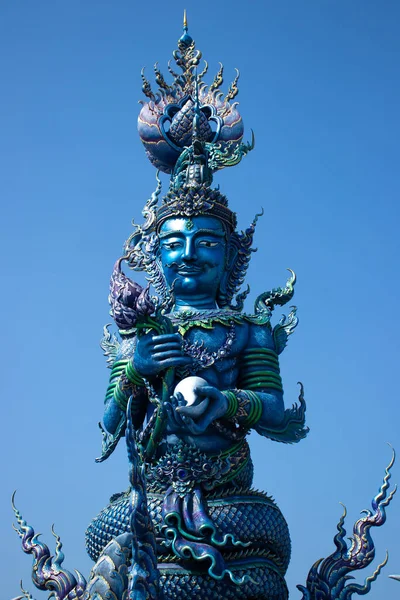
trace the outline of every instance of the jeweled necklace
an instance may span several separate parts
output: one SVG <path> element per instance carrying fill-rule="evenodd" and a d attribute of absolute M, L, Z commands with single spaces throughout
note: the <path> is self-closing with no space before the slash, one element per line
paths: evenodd
<path fill-rule="evenodd" d="M 225 340 L 218 350 L 208 353 L 204 346 L 204 341 L 198 341 L 191 343 L 187 340 L 183 338 L 182 347 L 185 354 L 193 358 L 193 363 L 189 368 L 190 372 L 195 373 L 211 366 L 217 361 L 228 356 L 232 349 L 233 343 L 236 337 L 235 324 L 233 321 L 231 324 Z"/>

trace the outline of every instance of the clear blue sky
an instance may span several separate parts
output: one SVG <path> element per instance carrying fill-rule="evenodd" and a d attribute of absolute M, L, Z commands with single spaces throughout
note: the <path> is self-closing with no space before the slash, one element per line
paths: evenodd
<path fill-rule="evenodd" d="M 370 506 L 390 457 L 387 440 L 400 450 L 399 369 L 399 208 L 400 4 L 395 1 L 342 0 L 266 1 L 218 3 L 207 0 L 201 3 L 187 2 L 190 31 L 210 66 L 210 78 L 222 60 L 228 81 L 237 66 L 241 72 L 239 101 L 249 139 L 251 127 L 256 132 L 256 148 L 239 166 L 216 177 L 244 228 L 263 205 L 265 213 L 255 238 L 259 251 L 253 257 L 248 279 L 252 290 L 248 310 L 257 294 L 284 283 L 288 266 L 298 273 L 296 296 L 300 323 L 281 359 L 287 406 L 296 400 L 298 379 L 304 382 L 308 404 L 309 438 L 291 448 L 253 436 L 252 443 L 256 472 L 255 484 L 275 497 L 290 525 L 294 551 L 288 577 L 291 600 L 301 596 L 294 586 L 303 582 L 314 560 L 331 553 L 342 501 L 348 506 L 348 533 L 360 510 Z M 1 367 L 2 374 L 1 597 L 6 600 L 18 594 L 20 578 L 38 600 L 47 596 L 30 585 L 30 558 L 23 555 L 11 526 L 10 495 L 17 488 L 17 506 L 50 543 L 52 522 L 63 539 L 67 567 L 88 574 L 91 564 L 84 550 L 84 529 L 113 493 L 127 488 L 127 461 L 123 446 L 103 465 L 93 463 L 100 450 L 99 422 L 109 373 L 98 345 L 104 323 L 108 321 L 108 283 L 112 265 L 154 185 L 154 170 L 148 162 L 136 132 L 141 67 L 159 61 L 164 71 L 181 31 L 183 3 L 80 0 L 3 0 L 0 10 L 1 95 L 0 102 L 2 313 Z M 400 585 L 387 576 L 400 571 L 400 493 L 388 510 L 388 523 L 375 533 L 379 561 L 389 549 L 390 560 L 368 597 L 374 600 L 399 597 Z M 400 481 L 398 464 L 392 480 Z"/>

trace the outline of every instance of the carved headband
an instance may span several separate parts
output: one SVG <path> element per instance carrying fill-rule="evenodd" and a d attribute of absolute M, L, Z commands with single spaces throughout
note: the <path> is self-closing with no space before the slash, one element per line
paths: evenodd
<path fill-rule="evenodd" d="M 237 223 L 236 214 L 227 207 L 227 198 L 216 189 L 210 189 L 206 184 L 194 187 L 184 186 L 178 195 L 171 190 L 164 199 L 163 205 L 157 210 L 156 217 L 156 231 L 168 218 L 175 217 L 184 217 L 188 218 L 201 215 L 208 216 L 212 216 L 220 220 L 228 227 L 231 232 L 235 230 Z"/>

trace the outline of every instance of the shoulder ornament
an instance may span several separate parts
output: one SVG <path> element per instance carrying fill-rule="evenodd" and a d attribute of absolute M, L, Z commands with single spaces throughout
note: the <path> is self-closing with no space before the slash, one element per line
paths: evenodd
<path fill-rule="evenodd" d="M 284 287 L 279 287 L 263 293 L 258 296 L 255 302 L 255 314 L 259 317 L 265 315 L 270 316 L 276 305 L 283 306 L 292 299 L 294 292 L 294 286 L 296 282 L 296 275 L 292 269 L 287 269 L 291 274 Z M 287 317 L 283 315 L 278 324 L 273 329 L 273 337 L 276 351 L 279 355 L 286 346 L 288 338 L 293 332 L 298 323 L 298 318 L 296 315 L 297 308 L 292 305 L 291 311 Z"/>
<path fill-rule="evenodd" d="M 284 315 L 281 318 L 279 322 L 273 329 L 273 336 L 275 347 L 277 354 L 279 354 L 283 351 L 286 346 L 289 335 L 291 335 L 296 327 L 299 321 L 296 315 L 297 307 L 292 305 L 291 310 L 288 316 Z"/>
<path fill-rule="evenodd" d="M 294 286 L 296 282 L 296 275 L 292 269 L 287 269 L 291 274 L 284 287 L 283 288 L 279 287 L 263 293 L 256 298 L 254 310 L 257 315 L 264 312 L 270 312 L 274 309 L 276 305 L 282 306 L 291 300 L 294 294 Z"/>
<path fill-rule="evenodd" d="M 115 334 L 109 331 L 110 322 L 103 327 L 103 337 L 100 342 L 100 347 L 102 348 L 104 356 L 105 356 L 108 368 L 111 368 L 116 359 L 120 347 L 120 343 L 117 338 Z"/>

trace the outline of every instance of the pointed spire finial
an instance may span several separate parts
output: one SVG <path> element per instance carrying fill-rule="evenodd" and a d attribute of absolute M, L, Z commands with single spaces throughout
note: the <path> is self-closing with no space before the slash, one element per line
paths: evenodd
<path fill-rule="evenodd" d="M 199 140 L 200 115 L 200 106 L 198 90 L 198 81 L 197 68 L 196 66 L 194 76 L 195 74 L 194 95 L 194 109 L 193 126 L 192 143 Z"/>
<path fill-rule="evenodd" d="M 184 44 L 185 46 L 189 46 L 193 43 L 193 39 L 191 37 L 188 33 L 188 32 L 187 12 L 185 8 L 184 10 L 183 19 L 183 33 L 178 42 L 178 48 L 179 46 L 179 42 Z"/>

